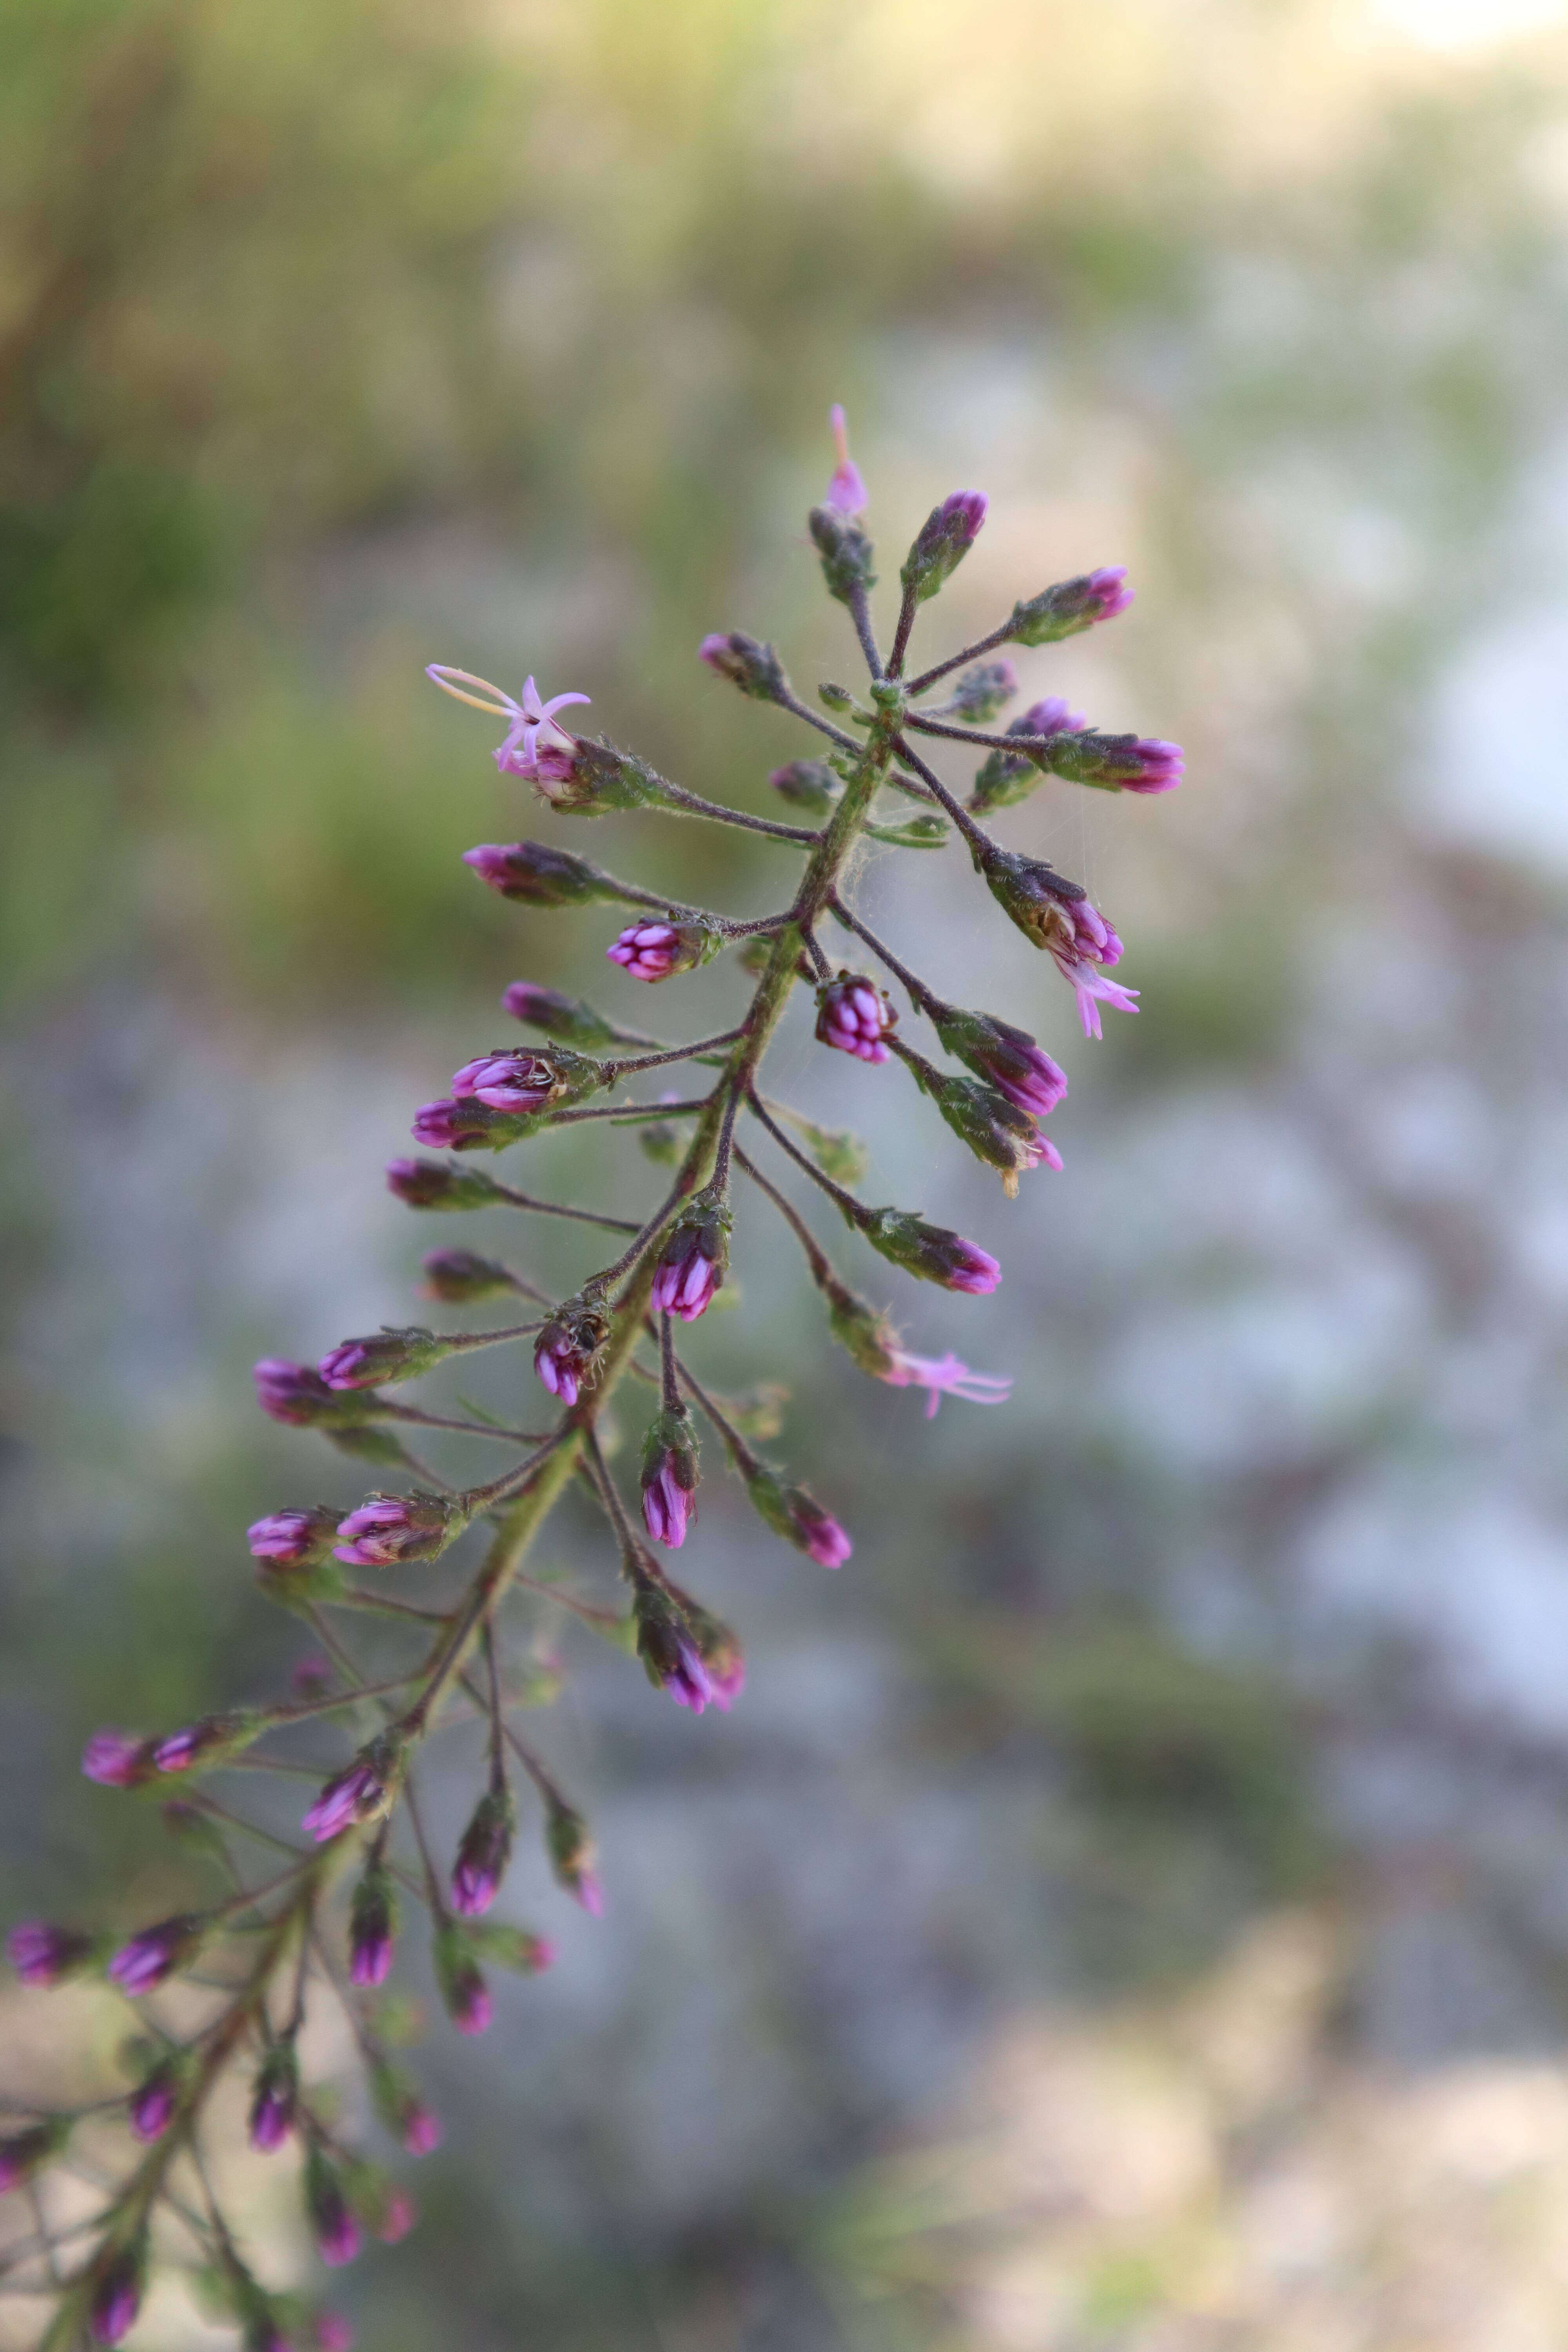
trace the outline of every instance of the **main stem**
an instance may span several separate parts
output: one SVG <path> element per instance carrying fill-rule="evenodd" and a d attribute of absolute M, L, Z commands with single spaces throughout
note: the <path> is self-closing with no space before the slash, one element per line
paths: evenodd
<path fill-rule="evenodd" d="M 880 707 L 849 779 L 805 870 L 788 921 L 777 933 L 749 1011 L 722 1076 L 704 1108 L 674 1189 L 676 1198 L 689 1198 L 710 1180 L 728 1110 L 746 1099 L 795 984 L 804 941 L 832 898 L 842 870 L 889 766 L 903 713 L 900 697 Z M 626 1369 L 647 1317 L 655 1261 L 652 1250 L 646 1251 L 617 1301 L 597 1384 L 568 1412 L 564 1433 L 521 1496 L 510 1504 L 454 1632 L 410 1719 L 410 1729 L 422 1733 L 459 1676 L 494 1610 L 521 1567 L 537 1533 L 574 1474 L 598 1416 Z"/>

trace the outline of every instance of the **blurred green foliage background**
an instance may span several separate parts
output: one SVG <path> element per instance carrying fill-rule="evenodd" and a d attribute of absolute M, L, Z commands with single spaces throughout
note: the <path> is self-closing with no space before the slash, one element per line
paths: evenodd
<path fill-rule="evenodd" d="M 569 1727 L 584 1800 L 618 1828 L 617 1962 L 567 1947 L 563 1990 L 483 2087 L 448 2067 L 449 2141 L 424 2233 L 363 2283 L 368 2343 L 818 2347 L 1457 2346 L 1463 2295 L 1392 2317 L 1342 2245 L 1312 2320 L 1200 2287 L 1147 2215 L 1080 2244 L 1021 2159 L 1021 2231 L 1045 2268 L 1012 2300 L 984 2284 L 986 2252 L 876 2164 L 933 2134 L 988 2047 L 1038 2006 L 1142 2002 L 1127 2032 L 1159 2037 L 1257 1912 L 1318 1905 L 1335 1923 L 1309 1998 L 1316 2049 L 1376 2069 L 1555 2049 L 1567 1882 L 1554 1794 L 1568 1558 L 1561 1475 L 1563 876 L 1568 31 L 1530 0 L 4 0 L 0 21 L 0 1184 L 7 1220 L 0 1853 L 17 1904 L 132 1909 L 181 1885 L 153 1831 L 73 1779 L 82 1730 L 103 1717 L 162 1724 L 287 1668 L 293 1649 L 251 1595 L 238 1528 L 306 1473 L 248 1408 L 246 1365 L 395 1318 L 419 1245 L 376 1189 L 411 1108 L 500 1028 L 494 994 L 523 971 L 639 1020 L 591 921 L 520 919 L 461 866 L 470 843 L 533 832 L 736 912 L 770 904 L 775 854 L 694 826 L 555 820 L 493 774 L 485 727 L 428 689 L 426 660 L 593 694 L 593 721 L 700 793 L 764 809 L 768 767 L 811 747 L 698 669 L 697 638 L 735 625 L 777 639 L 803 682 L 847 667 L 803 527 L 826 471 L 826 407 L 848 404 L 886 560 L 950 487 L 992 493 L 987 535 L 940 610 L 955 634 L 1092 563 L 1132 566 L 1133 614 L 1025 678 L 1188 749 L 1180 796 L 1105 808 L 1054 785 L 1003 829 L 1084 878 L 1127 936 L 1144 1013 L 1086 1051 L 1051 984 L 984 923 L 962 864 L 884 856 L 864 877 L 879 924 L 1068 1059 L 1068 1173 L 1011 1209 L 934 1150 L 912 1101 L 793 1056 L 798 1087 L 871 1135 L 882 1172 L 999 1247 L 1010 1278 L 984 1327 L 900 1297 L 914 1340 L 1017 1375 L 1011 1408 L 922 1424 L 912 1401 L 855 1386 L 771 1250 L 742 1262 L 749 1303 L 711 1341 L 726 1376 L 793 1384 L 788 1450 L 857 1528 L 857 1567 L 824 1593 L 714 1498 L 711 1572 L 751 1643 L 763 1725 L 679 1754 L 617 1679 Z M 1399 1865 L 1438 1850 L 1457 1892 L 1399 1907 Z M 1540 2337 L 1562 2340 L 1557 2271 L 1529 2243 Z M 553 1163 L 566 1189 L 635 1186 L 579 1153 Z M 714 974 L 660 1018 L 730 1002 Z"/>

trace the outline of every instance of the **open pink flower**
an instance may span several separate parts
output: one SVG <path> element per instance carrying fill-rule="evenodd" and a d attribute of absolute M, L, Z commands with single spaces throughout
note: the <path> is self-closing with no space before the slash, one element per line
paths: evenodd
<path fill-rule="evenodd" d="M 900 1387 L 913 1385 L 927 1391 L 926 1418 L 935 1417 L 942 1395 L 950 1394 L 985 1405 L 1004 1402 L 1012 1387 L 1011 1378 L 974 1372 L 951 1351 L 939 1360 L 923 1359 L 895 1347 L 891 1351 L 892 1368 L 879 1376 L 888 1384 Z"/>
<path fill-rule="evenodd" d="M 590 703 L 590 697 L 569 691 L 542 701 L 531 675 L 525 679 L 521 703 L 493 685 L 465 671 L 438 664 L 427 665 L 426 675 L 447 693 L 479 709 L 489 710 L 510 721 L 507 736 L 493 754 L 500 772 L 514 774 L 546 789 L 551 782 L 562 782 L 570 776 L 577 751 L 576 740 L 556 721 L 554 714 L 564 706 Z M 479 688 L 489 701 L 463 688 Z"/>

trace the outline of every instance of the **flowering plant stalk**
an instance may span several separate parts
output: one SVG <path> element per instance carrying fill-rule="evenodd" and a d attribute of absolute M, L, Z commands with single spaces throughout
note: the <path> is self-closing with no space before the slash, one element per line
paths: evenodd
<path fill-rule="evenodd" d="M 677 1342 L 723 1286 L 735 1215 L 775 1215 L 802 1251 L 834 1336 L 863 1372 L 891 1385 L 997 1403 L 1007 1381 L 914 1352 L 829 1260 L 779 1179 L 819 1187 L 862 1243 L 916 1277 L 969 1296 L 994 1290 L 1002 1269 L 986 1249 L 906 1208 L 863 1202 L 859 1150 L 763 1092 L 763 1060 L 796 988 L 813 992 L 817 1040 L 868 1066 L 900 1061 L 952 1132 L 1016 1193 L 1021 1175 L 1061 1160 L 1039 1128 L 1068 1090 L 1060 1066 L 1011 1021 L 949 1003 L 877 937 L 852 906 L 847 876 L 861 837 L 924 851 L 958 840 L 1000 908 L 1071 984 L 1086 1034 L 1099 1035 L 1101 1005 L 1135 1012 L 1135 993 L 1111 977 L 1122 943 L 1079 885 L 994 838 L 978 816 L 1021 801 L 1049 774 L 1104 791 L 1163 792 L 1182 772 L 1174 745 L 1093 730 L 1052 698 L 999 734 L 986 731 L 1018 684 L 1001 646 L 1043 646 L 1114 617 L 1130 600 L 1122 572 L 1109 568 L 1047 588 L 976 643 L 908 675 L 916 617 L 975 543 L 986 500 L 963 490 L 937 506 L 910 548 L 889 652 L 876 637 L 866 490 L 835 411 L 838 464 L 809 523 L 828 592 L 848 613 L 869 675 L 864 697 L 825 684 L 815 709 L 795 692 L 773 647 L 739 631 L 709 635 L 698 649 L 707 669 L 812 728 L 824 748 L 770 779 L 797 824 L 709 803 L 562 717 L 586 696 L 512 696 L 444 664 L 430 677 L 506 723 L 496 763 L 566 814 L 648 809 L 743 826 L 799 851 L 800 875 L 776 914 L 743 922 L 624 883 L 581 856 L 526 840 L 466 853 L 482 880 L 526 908 L 620 904 L 636 911 L 606 952 L 627 977 L 658 985 L 734 949 L 752 984 L 741 1017 L 720 1034 L 668 1046 L 528 981 L 507 989 L 505 1009 L 539 1039 L 478 1055 L 413 1121 L 416 1140 L 455 1156 L 398 1158 L 387 1171 L 394 1194 L 427 1213 L 497 1204 L 605 1233 L 608 1260 L 572 1292 L 460 1247 L 426 1257 L 426 1294 L 443 1303 L 498 1298 L 528 1314 L 478 1333 L 404 1327 L 344 1340 L 313 1367 L 272 1358 L 256 1367 L 263 1410 L 381 1469 L 390 1482 L 353 1509 L 282 1506 L 248 1530 L 262 1585 L 321 1644 L 287 1701 L 231 1708 L 160 1736 L 102 1729 L 87 1742 L 84 1771 L 110 1789 L 178 1793 L 164 1813 L 223 1886 L 205 1905 L 113 1939 L 37 1920 L 13 1928 L 12 1963 L 34 1985 L 100 1969 L 136 2010 L 128 2087 L 86 2108 L 25 2114 L 0 2144 L 0 2189 L 23 2191 L 33 2221 L 0 2256 L 12 2288 L 52 2299 L 45 2352 L 127 2336 L 154 2264 L 185 2267 L 253 2352 L 347 2344 L 347 2323 L 259 2280 L 207 2160 L 212 2097 L 229 2075 L 248 2080 L 249 2140 L 261 2152 L 296 2142 L 307 2221 L 329 2267 L 411 2225 L 408 2195 L 345 2135 L 330 2092 L 304 2079 L 299 2036 L 313 2002 L 335 2001 L 348 2023 L 383 2129 L 411 2156 L 434 2147 L 440 2128 L 395 2054 L 398 2011 L 384 1993 L 407 1906 L 424 1908 L 438 1998 L 460 2033 L 483 2032 L 492 2014 L 488 1969 L 541 1969 L 552 1956 L 543 1937 L 489 1919 L 518 1833 L 521 1787 L 559 1885 L 595 1915 L 604 1903 L 589 1827 L 513 1718 L 559 1686 L 503 1612 L 516 1595 L 542 1596 L 639 1658 L 648 1681 L 694 1715 L 737 1701 L 746 1673 L 740 1640 L 663 1563 L 692 1533 L 705 1424 L 767 1526 L 826 1569 L 848 1559 L 852 1542 L 835 1513 L 755 1450 L 756 1416 L 709 1392 Z M 640 1223 L 539 1198 L 478 1168 L 473 1159 L 584 1120 L 634 1129 L 673 1180 Z M 516 1428 L 410 1404 L 407 1384 L 461 1353 L 502 1345 L 530 1350 L 546 1426 Z M 604 1516 L 623 1580 L 619 1607 L 526 1573 L 536 1535 L 568 1487 L 586 1491 Z M 449 1857 L 438 1854 L 420 1805 L 421 1748 L 437 1727 L 468 1717 L 481 1760 L 471 1819 Z M 631 1495 L 605 1458 L 605 1407 L 626 1381 L 646 1389 L 648 1418 Z M 462 1487 L 406 1450 L 422 1428 L 503 1449 L 504 1469 Z M 290 1836 L 247 1814 L 233 1792 L 258 1771 L 319 1782 Z M 85 2140 L 115 2133 L 112 2159 L 94 2147 L 94 2210 L 66 2222 L 52 2192 Z M 985 756 L 963 799 L 927 761 L 939 741 L 975 745 Z M 471 1528 L 483 1540 L 455 1598 L 426 1573 Z M 687 1094 L 643 1100 L 626 1082 L 681 1062 L 698 1074 Z M 900 1026 L 891 982 L 958 1069 L 919 1051 Z M 330 1769 L 302 1756 L 299 1739 L 341 1722 L 349 1738 Z M 395 1673 L 371 1668 L 362 1635 L 377 1628 L 405 1642 Z"/>

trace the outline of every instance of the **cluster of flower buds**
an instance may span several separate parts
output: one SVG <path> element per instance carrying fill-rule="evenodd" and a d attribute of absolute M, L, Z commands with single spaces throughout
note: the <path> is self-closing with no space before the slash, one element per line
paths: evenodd
<path fill-rule="evenodd" d="M 477 1052 L 413 1120 L 417 1143 L 460 1158 L 395 1158 L 385 1183 L 412 1210 L 564 1218 L 608 1257 L 563 1300 L 560 1271 L 459 1246 L 425 1255 L 423 1295 L 453 1309 L 521 1298 L 540 1319 L 460 1331 L 405 1325 L 341 1340 L 312 1365 L 270 1357 L 255 1368 L 262 1411 L 369 1465 L 379 1485 L 354 1501 L 274 1504 L 247 1531 L 264 1591 L 304 1620 L 310 1643 L 281 1703 L 213 1713 L 161 1737 L 105 1728 L 88 1739 L 82 1769 L 104 1790 L 164 1790 L 164 1817 L 195 1869 L 218 1864 L 223 1893 L 114 1939 L 36 1919 L 13 1927 L 6 1948 L 18 1976 L 39 1988 L 100 1969 L 132 2001 L 191 1971 L 228 2002 L 192 2040 L 175 2041 L 150 2014 L 121 2063 L 133 2080 L 114 2094 L 133 2160 L 87 2231 L 49 2237 L 48 2179 L 76 2116 L 27 2112 L 0 2145 L 0 2191 L 26 2187 L 41 2220 L 33 2285 L 59 2300 L 47 2346 L 120 2342 L 136 2323 L 175 2170 L 226 2072 L 246 2084 L 253 2147 L 293 2150 L 314 2244 L 329 2268 L 412 2226 L 412 2200 L 336 2131 L 341 2102 L 306 2079 L 306 2012 L 321 1986 L 347 1975 L 373 2118 L 407 2157 L 440 2140 L 437 2118 L 392 2058 L 392 1978 L 418 1963 L 400 1940 L 405 1901 L 424 1905 L 439 2006 L 458 2033 L 481 2034 L 496 2016 L 495 1970 L 531 1977 L 552 1962 L 552 1942 L 510 1917 L 509 1867 L 519 1837 L 539 1834 L 557 1888 L 596 1918 L 605 1903 L 592 1831 L 513 1719 L 555 1696 L 564 1672 L 541 1622 L 518 1653 L 513 1603 L 531 1591 L 640 1662 L 650 1685 L 696 1717 L 740 1700 L 747 1671 L 738 1635 L 658 1563 L 675 1549 L 700 1559 L 698 1415 L 707 1422 L 763 1526 L 824 1569 L 840 1570 L 855 1549 L 843 1523 L 796 1476 L 752 1451 L 779 1434 L 781 1390 L 737 1405 L 704 1386 L 698 1324 L 723 1286 L 742 1207 L 783 1218 L 852 1366 L 886 1388 L 996 1405 L 1011 1384 L 946 1352 L 921 1354 L 842 1277 L 777 1178 L 820 1187 L 856 1238 L 901 1273 L 968 1299 L 995 1291 L 1003 1270 L 987 1248 L 907 1207 L 863 1202 L 865 1148 L 765 1093 L 762 1066 L 797 986 L 813 992 L 816 1040 L 868 1066 L 900 1061 L 944 1126 L 1015 1193 L 1022 1174 L 1062 1160 L 1040 1127 L 1067 1096 L 1066 1072 L 1016 1020 L 949 1003 L 871 933 L 849 900 L 858 843 L 938 854 L 961 840 L 995 903 L 1070 983 L 1086 1033 L 1098 1037 L 1102 1007 L 1136 1011 L 1136 992 L 1110 977 L 1123 943 L 1081 887 L 980 822 L 1020 806 L 1049 780 L 1148 795 L 1179 781 L 1182 754 L 1163 740 L 1097 730 L 1057 695 L 1037 695 L 1004 733 L 989 732 L 1023 687 L 1003 646 L 1039 648 L 1115 617 L 1131 600 L 1119 567 L 1081 573 L 1020 602 L 991 633 L 915 675 L 908 659 L 916 623 L 982 537 L 985 497 L 959 489 L 934 506 L 899 567 L 899 612 L 886 652 L 878 635 L 868 491 L 835 410 L 835 465 L 807 523 L 829 594 L 847 609 L 869 674 L 863 698 L 830 683 L 808 709 L 773 646 L 737 628 L 706 635 L 697 653 L 709 676 L 814 728 L 816 741 L 766 780 L 792 823 L 704 801 L 636 756 L 567 723 L 585 694 L 505 689 L 445 664 L 428 675 L 502 727 L 494 765 L 564 820 L 621 810 L 736 824 L 794 846 L 802 870 L 784 906 L 755 920 L 676 903 L 552 845 L 521 839 L 464 853 L 480 880 L 528 911 L 617 907 L 624 929 L 601 944 L 618 979 L 671 983 L 735 947 L 730 983 L 750 991 L 723 1034 L 670 1045 L 552 988 L 517 979 L 500 1002 L 537 1041 Z M 474 1152 L 536 1149 L 564 1120 L 630 1130 L 668 1189 L 639 1222 L 526 1192 L 465 1163 Z M 259 2284 L 216 2209 L 205 2221 L 208 2283 L 248 2352 L 346 2352 L 346 2323 Z M 247 1760 L 310 1773 L 315 1790 L 279 1870 L 247 1885 L 227 1841 L 237 1816 L 204 1787 Z M 457 1395 L 405 1401 L 472 1349 L 527 1348 L 550 1405 L 542 1433 L 510 1428 Z M 546 1517 L 569 1489 L 593 1498 L 618 1554 L 622 1600 L 522 1573 Z M 480 1758 L 463 1831 L 444 1849 L 423 1817 L 416 1790 L 426 1735 L 466 1719 Z M 617 1465 L 606 1406 L 630 1374 L 658 1393 L 637 1462 Z M 405 1656 L 369 1678 L 353 1611 L 374 1611 Z M 626 1097 L 627 1078 L 685 1062 L 700 1086 Z M 875 963 L 834 969 L 817 932 L 837 922 Z M 981 761 L 965 791 L 927 761 L 955 743 Z M 461 1448 L 500 1446 L 508 1467 L 464 1485 Z M 433 1467 L 407 1448 L 435 1441 L 455 1451 Z M 913 1034 L 900 1026 L 887 982 L 908 995 Z M 921 1051 L 922 1020 L 952 1067 Z"/>

